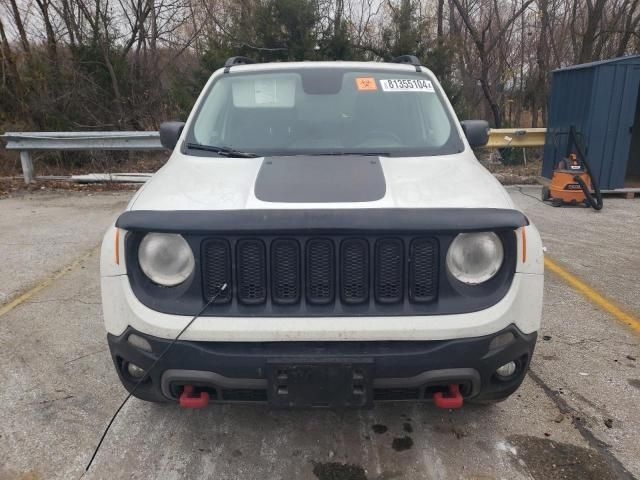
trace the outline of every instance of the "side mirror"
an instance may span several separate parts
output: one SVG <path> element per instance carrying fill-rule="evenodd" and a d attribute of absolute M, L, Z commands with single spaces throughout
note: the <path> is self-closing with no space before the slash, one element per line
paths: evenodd
<path fill-rule="evenodd" d="M 472 148 L 484 146 L 488 143 L 490 127 L 487 121 L 481 120 L 466 120 L 461 122 L 461 125 L 469 144 Z"/>
<path fill-rule="evenodd" d="M 168 122 L 163 122 L 160 126 L 159 132 L 161 145 L 165 148 L 172 150 L 174 149 L 178 141 L 183 129 L 186 123 L 183 122 L 172 121 Z"/>

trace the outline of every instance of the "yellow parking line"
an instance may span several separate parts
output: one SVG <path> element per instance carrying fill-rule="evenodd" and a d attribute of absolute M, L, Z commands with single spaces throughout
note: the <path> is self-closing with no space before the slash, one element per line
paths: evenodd
<path fill-rule="evenodd" d="M 590 301 L 613 316 L 621 322 L 627 325 L 636 332 L 640 334 L 640 320 L 616 306 L 612 301 L 608 299 L 546 256 L 544 260 L 546 269 L 554 273 Z"/>
<path fill-rule="evenodd" d="M 95 247 L 74 261 L 26 292 L 20 295 L 8 303 L 0 307 L 0 317 L 1 317 L 8 313 L 50 285 L 55 281 L 76 268 L 85 261 L 96 253 L 99 249 L 99 247 Z"/>

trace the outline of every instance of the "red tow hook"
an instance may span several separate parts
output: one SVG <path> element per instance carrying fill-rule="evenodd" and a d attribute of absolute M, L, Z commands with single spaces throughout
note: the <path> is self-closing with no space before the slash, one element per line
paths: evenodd
<path fill-rule="evenodd" d="M 449 391 L 446 397 L 443 392 L 436 392 L 433 396 L 435 405 L 439 408 L 446 409 L 457 409 L 462 407 L 464 402 L 463 397 L 460 392 L 458 384 L 450 384 L 449 387 Z"/>
<path fill-rule="evenodd" d="M 183 391 L 180 396 L 179 401 L 181 408 L 198 409 L 203 408 L 207 406 L 209 402 L 209 393 L 204 391 L 199 393 L 199 395 L 195 395 L 194 386 L 190 385 L 185 385 Z"/>

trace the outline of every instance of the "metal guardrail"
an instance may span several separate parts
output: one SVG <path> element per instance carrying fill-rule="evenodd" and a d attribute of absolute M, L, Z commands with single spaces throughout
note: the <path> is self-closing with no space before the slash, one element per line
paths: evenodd
<path fill-rule="evenodd" d="M 544 146 L 546 133 L 546 128 L 525 128 L 521 129 L 490 129 L 489 141 L 486 148 L 514 148 L 539 147 Z"/>
<path fill-rule="evenodd" d="M 160 143 L 159 132 L 153 131 L 110 131 L 108 132 L 8 132 L 0 137 L 6 141 L 6 149 L 19 151 L 25 182 L 29 183 L 33 181 L 35 174 L 31 152 L 38 151 L 54 151 L 129 150 L 150 151 L 163 149 Z M 491 129 L 487 148 L 514 148 L 539 147 L 544 145 L 546 128 L 527 128 L 525 129 Z"/>
<path fill-rule="evenodd" d="M 108 151 L 129 150 L 150 151 L 163 149 L 160 143 L 159 131 L 110 131 L 107 132 L 8 132 L 0 137 L 6 141 L 6 149 L 19 151 L 25 182 L 30 184 L 34 179 L 34 167 L 31 152 L 36 151 L 82 151 L 101 150 Z"/>

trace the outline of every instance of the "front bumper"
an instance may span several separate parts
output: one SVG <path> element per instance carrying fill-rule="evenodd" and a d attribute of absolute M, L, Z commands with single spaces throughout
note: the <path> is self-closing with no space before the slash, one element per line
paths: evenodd
<path fill-rule="evenodd" d="M 429 401 L 436 391 L 445 391 L 450 384 L 459 384 L 464 398 L 482 401 L 504 399 L 516 390 L 522 382 L 534 350 L 537 333 L 524 334 L 513 324 L 491 335 L 469 338 L 427 341 L 323 342 L 207 342 L 179 340 L 157 364 L 145 382 L 138 387 L 134 396 L 151 401 L 176 401 L 185 384 L 208 391 L 213 402 L 269 403 L 280 406 L 367 406 L 376 401 Z M 278 397 L 276 381 L 272 378 L 277 368 L 302 366 L 325 366 L 365 372 L 363 382 L 364 391 L 359 402 L 327 399 L 302 405 L 295 402 L 284 402 Z M 127 373 L 127 363 L 132 363 L 147 370 L 171 341 L 141 333 L 130 327 L 120 336 L 108 334 L 108 342 L 117 371 L 124 386 L 130 391 L 137 381 Z M 497 367 L 514 360 L 517 365 L 517 372 L 506 380 L 495 375 Z M 130 334 L 145 338 L 153 350 L 148 352 L 131 344 L 128 340 Z"/>

